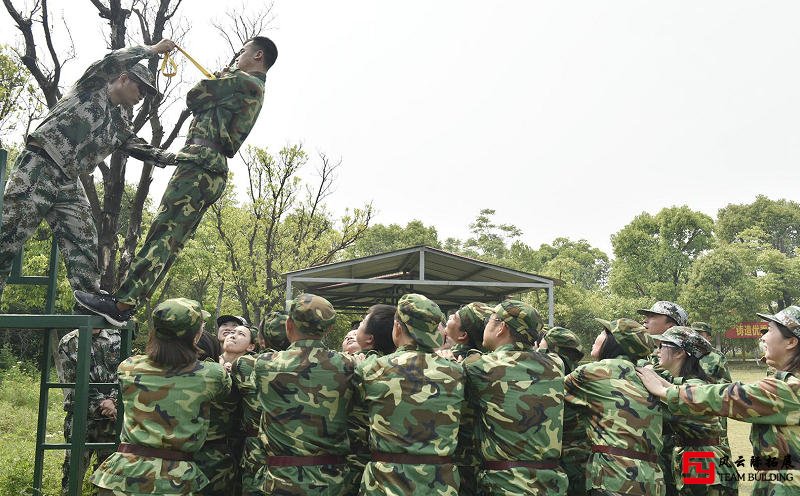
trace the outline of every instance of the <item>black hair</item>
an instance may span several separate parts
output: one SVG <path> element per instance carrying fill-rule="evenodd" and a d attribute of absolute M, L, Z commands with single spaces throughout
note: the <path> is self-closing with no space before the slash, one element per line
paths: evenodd
<path fill-rule="evenodd" d="M 360 322 L 362 321 L 352 321 L 350 330 L 357 330 L 360 325 Z"/>
<path fill-rule="evenodd" d="M 800 371 L 800 341 L 795 349 L 795 353 L 789 360 L 783 370 L 790 372 Z M 785 326 L 776 322 L 775 323 L 784 338 L 789 339 L 793 337 L 796 338 L 798 337 L 793 333 Z M 800 338 L 798 338 L 799 342 Z"/>
<path fill-rule="evenodd" d="M 622 354 L 627 360 L 631 360 L 619 344 L 613 334 L 607 330 L 603 330 L 606 334 L 606 338 L 601 347 L 599 355 L 599 360 L 614 358 L 618 358 Z"/>
<path fill-rule="evenodd" d="M 189 365 L 197 361 L 200 350 L 194 343 L 195 336 L 202 332 L 199 328 L 195 334 L 189 333 L 174 339 L 165 339 L 158 336 L 153 327 L 149 333 L 148 340 L 145 350 L 146 354 L 151 361 L 159 365 L 171 368 L 181 368 Z"/>
<path fill-rule="evenodd" d="M 207 357 L 217 361 L 222 353 L 221 346 L 216 336 L 213 336 L 206 332 L 203 332 L 197 344 L 197 349 L 199 347 L 198 360 L 204 361 Z"/>
<path fill-rule="evenodd" d="M 710 378 L 703 369 L 698 358 L 691 355 L 684 350 L 686 357 L 679 372 L 679 377 L 690 378 L 696 378 L 708 383 L 715 383 L 716 381 Z"/>
<path fill-rule="evenodd" d="M 389 354 L 394 352 L 396 348 L 392 338 L 392 332 L 396 311 L 396 307 L 392 305 L 378 304 L 369 308 L 368 315 L 365 328 L 365 332 L 372 336 L 374 340 L 373 350 L 374 349 L 384 354 Z"/>
<path fill-rule="evenodd" d="M 269 70 L 273 66 L 277 59 L 278 55 L 278 51 L 276 45 L 269 38 L 262 36 L 256 36 L 249 39 L 246 43 L 251 42 L 258 47 L 258 49 L 263 51 L 264 57 L 265 72 Z"/>

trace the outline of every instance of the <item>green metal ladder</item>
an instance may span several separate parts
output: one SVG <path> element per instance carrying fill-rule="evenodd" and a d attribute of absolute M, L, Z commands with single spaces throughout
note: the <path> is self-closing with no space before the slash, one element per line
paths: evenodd
<path fill-rule="evenodd" d="M 44 455 L 46 450 L 70 450 L 71 456 L 69 479 L 69 496 L 80 496 L 82 480 L 78 480 L 81 456 L 87 449 L 116 448 L 117 443 L 86 443 L 89 386 L 105 389 L 118 387 L 118 383 L 89 383 L 89 371 L 92 329 L 109 327 L 104 318 L 91 315 L 53 315 L 57 294 L 58 272 L 58 246 L 53 238 L 49 259 L 48 276 L 25 276 L 21 274 L 23 255 L 22 250 L 15 258 L 7 284 L 46 285 L 47 290 L 44 314 L 40 315 L 17 314 L 13 315 L 0 315 L 0 329 L 33 329 L 43 331 L 43 351 L 41 359 L 41 371 L 33 482 L 33 495 L 41 495 Z M 78 346 L 78 359 L 75 383 L 50 382 L 52 329 L 79 329 Z M 72 443 L 46 443 L 47 417 L 50 389 L 74 388 Z M 121 361 L 130 355 L 134 324 L 130 323 L 122 329 L 120 357 Z M 7 156 L 6 150 L 0 149 L 0 185 L 4 185 Z M 117 416 L 119 429 L 123 415 L 121 400 Z M 0 194 L 0 215 L 2 215 L 3 200 Z"/>

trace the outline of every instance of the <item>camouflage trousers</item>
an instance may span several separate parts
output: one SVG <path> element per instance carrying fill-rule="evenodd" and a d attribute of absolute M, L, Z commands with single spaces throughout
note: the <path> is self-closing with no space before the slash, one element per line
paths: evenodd
<path fill-rule="evenodd" d="M 181 162 L 176 168 L 164 192 L 160 206 L 150 227 L 145 242 L 132 264 L 125 279 L 115 296 L 122 302 L 135 306 L 149 298 L 176 260 L 179 253 L 194 233 L 207 209 L 217 201 L 224 193 L 228 174 L 208 171 L 191 162 Z"/>
<path fill-rule="evenodd" d="M 263 480 L 263 490 L 265 494 L 272 496 L 304 496 L 308 495 L 321 496 L 344 496 L 350 493 L 352 484 L 352 473 L 346 464 L 332 465 L 285 467 L 264 466 L 259 475 Z"/>
<path fill-rule="evenodd" d="M 226 446 L 222 447 L 213 443 L 209 444 L 208 441 L 194 456 L 194 460 L 200 469 L 206 476 L 210 480 L 208 484 L 194 494 L 205 496 L 228 496 L 234 494 L 235 488 L 236 468 L 234 460 Z"/>
<path fill-rule="evenodd" d="M 91 213 L 91 208 L 82 184 L 79 179 L 69 179 L 61 169 L 46 155 L 26 150 L 19 155 L 6 184 L 3 199 L 2 225 L 0 229 L 0 294 L 11 270 L 14 257 L 33 234 L 43 219 L 50 225 L 65 261 L 68 279 L 72 288 L 97 293 L 100 279 L 97 252 L 97 232 Z"/>
<path fill-rule="evenodd" d="M 86 442 L 114 442 L 117 440 L 116 423 L 112 418 L 107 420 L 97 419 L 89 419 L 87 423 L 87 431 Z M 113 449 L 103 450 L 95 450 L 87 449 L 82 454 L 80 459 L 79 480 L 83 481 L 86 472 L 89 467 L 93 455 L 97 456 L 92 468 L 95 469 L 114 451 Z M 72 462 L 70 451 L 67 449 L 62 468 L 62 495 L 68 494 L 70 466 Z M 72 438 L 73 414 L 68 412 L 64 421 L 64 435 L 66 443 L 70 443 Z M 97 486 L 91 486 L 96 490 Z"/>
<path fill-rule="evenodd" d="M 478 493 L 484 495 L 493 495 L 497 494 L 510 495 L 532 495 L 551 496 L 566 495 L 568 484 L 566 474 L 556 470 L 533 469 L 521 467 L 516 467 L 511 469 L 499 470 L 482 470 L 478 475 Z"/>
<path fill-rule="evenodd" d="M 242 496 L 264 496 L 262 489 L 264 472 L 259 469 L 264 466 L 266 458 L 260 438 L 256 437 L 246 437 L 245 439 L 242 458 L 240 467 L 241 477 Z"/>
<path fill-rule="evenodd" d="M 452 464 L 431 465 L 427 464 L 407 464 L 376 462 L 372 461 L 367 464 L 362 480 L 360 495 L 373 496 L 381 495 L 392 496 L 402 496 L 414 494 L 421 494 L 443 496 L 457 496 L 460 482 L 460 477 L 456 466 Z"/>

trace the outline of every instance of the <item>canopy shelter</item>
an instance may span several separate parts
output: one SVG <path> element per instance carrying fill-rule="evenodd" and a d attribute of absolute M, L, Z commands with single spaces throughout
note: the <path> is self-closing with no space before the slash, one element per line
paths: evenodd
<path fill-rule="evenodd" d="M 293 271 L 285 274 L 287 299 L 293 298 L 294 290 L 316 294 L 327 299 L 338 309 L 363 309 L 377 303 L 396 304 L 401 295 L 412 292 L 425 295 L 436 302 L 445 312 L 476 300 L 488 303 L 498 302 L 512 295 L 543 288 L 548 294 L 548 324 L 553 325 L 554 286 L 564 284 L 560 280 L 520 271 L 454 254 L 426 246 L 416 246 L 385 253 Z"/>

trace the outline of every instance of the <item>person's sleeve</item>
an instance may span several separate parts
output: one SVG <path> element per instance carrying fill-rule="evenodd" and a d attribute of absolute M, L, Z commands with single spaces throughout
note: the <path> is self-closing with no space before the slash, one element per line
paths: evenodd
<path fill-rule="evenodd" d="M 230 396 L 232 391 L 232 382 L 231 377 L 223 367 L 219 365 L 220 372 L 222 376 L 221 380 L 218 385 L 218 389 L 212 401 L 222 402 Z"/>
<path fill-rule="evenodd" d="M 59 343 L 58 352 L 59 360 L 61 364 L 62 372 L 60 379 L 61 383 L 74 383 L 76 374 L 76 363 L 73 359 L 66 342 L 63 341 Z M 74 395 L 74 389 L 70 388 L 68 389 L 64 389 L 64 409 L 71 409 Z"/>
<path fill-rule="evenodd" d="M 691 385 L 673 386 L 667 389 L 666 403 L 673 412 L 688 415 L 717 415 L 755 424 L 785 425 L 788 421 L 800 408 L 797 392 L 785 382 L 771 377 L 752 384 L 744 384 L 740 382 L 729 384 Z"/>
<path fill-rule="evenodd" d="M 242 356 L 235 360 L 231 369 L 231 377 L 234 385 L 242 392 L 250 392 L 255 391 L 255 386 L 252 375 L 253 365 L 255 361 L 255 357 Z M 246 362 L 250 362 L 249 366 Z"/>
<path fill-rule="evenodd" d="M 125 153 L 134 158 L 143 161 L 149 161 L 154 162 L 158 165 L 176 165 L 176 154 L 151 145 L 141 138 L 135 135 L 133 135 L 123 143 L 122 149 Z"/>
<path fill-rule="evenodd" d="M 366 365 L 366 362 L 362 362 L 355 365 L 351 381 L 352 382 L 353 396 L 354 407 L 356 405 L 364 406 L 366 402 L 366 394 L 364 380 L 363 366 Z"/>
<path fill-rule="evenodd" d="M 564 401 L 573 405 L 583 407 L 589 407 L 589 403 L 587 400 L 589 393 L 587 375 L 592 370 L 586 365 L 577 368 L 564 378 L 565 394 Z"/>
<path fill-rule="evenodd" d="M 92 64 L 81 77 L 75 85 L 80 86 L 88 84 L 93 84 L 99 81 L 103 81 L 107 82 L 114 79 L 121 73 L 126 71 L 131 67 L 143 59 L 158 56 L 147 47 L 143 46 L 133 46 L 110 52 L 102 59 Z"/>

